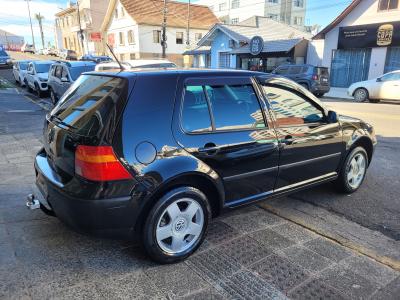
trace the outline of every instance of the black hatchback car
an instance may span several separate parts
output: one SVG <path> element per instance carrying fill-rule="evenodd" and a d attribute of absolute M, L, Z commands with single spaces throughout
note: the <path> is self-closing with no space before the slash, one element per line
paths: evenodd
<path fill-rule="evenodd" d="M 227 70 L 178 70 L 174 69 L 92 73 L 83 74 L 46 117 L 44 128 L 44 148 L 36 155 L 35 164 L 37 186 L 43 195 L 40 200 L 43 211 L 54 213 L 61 220 L 77 230 L 94 234 L 128 238 L 139 237 L 150 256 L 161 263 L 176 262 L 189 256 L 200 246 L 206 234 L 210 218 L 227 209 L 285 194 L 335 179 L 338 188 L 350 194 L 360 187 L 373 154 L 376 141 L 373 127 L 358 119 L 337 115 L 302 87 L 287 79 L 255 72 Z"/>
<path fill-rule="evenodd" d="M 322 97 L 326 93 L 330 92 L 330 78 L 328 68 L 324 67 L 320 67 L 307 64 L 300 64 L 292 65 L 281 65 L 275 69 L 272 73 L 274 74 L 283 76 L 289 78 L 313 93 L 316 97 Z"/>

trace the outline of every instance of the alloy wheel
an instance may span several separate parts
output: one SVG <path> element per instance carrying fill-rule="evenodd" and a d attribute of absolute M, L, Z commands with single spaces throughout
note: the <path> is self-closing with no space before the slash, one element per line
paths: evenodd
<path fill-rule="evenodd" d="M 350 186 L 354 189 L 357 189 L 360 185 L 365 175 L 366 169 L 366 160 L 363 154 L 361 153 L 357 153 L 351 160 L 348 166 L 347 171 L 347 181 Z"/>
<path fill-rule="evenodd" d="M 156 234 L 157 245 L 164 251 L 170 254 L 176 254 L 181 253 L 192 247 L 200 237 L 204 226 L 204 213 L 202 208 L 196 200 L 189 198 L 185 198 L 174 201 L 166 208 L 161 215 L 157 223 Z"/>
<path fill-rule="evenodd" d="M 360 102 L 362 102 L 366 101 L 366 100 L 368 96 L 367 95 L 367 91 L 364 89 L 359 89 L 355 91 L 354 97 L 355 101 Z"/>

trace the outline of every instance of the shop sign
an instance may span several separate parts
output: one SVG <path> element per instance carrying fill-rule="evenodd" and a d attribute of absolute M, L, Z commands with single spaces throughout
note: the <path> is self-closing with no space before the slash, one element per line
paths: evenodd
<path fill-rule="evenodd" d="M 254 36 L 250 41 L 249 47 L 250 49 L 250 53 L 253 55 L 257 55 L 261 53 L 263 49 L 264 43 L 263 38 L 259 36 Z"/>
<path fill-rule="evenodd" d="M 101 34 L 100 32 L 94 32 L 90 33 L 90 40 L 93 42 L 101 42 L 102 39 Z"/>
<path fill-rule="evenodd" d="M 340 27 L 339 30 L 338 49 L 360 48 L 379 47 L 396 46 L 400 46 L 400 22 L 388 22 L 386 23 L 382 23 L 361 25 L 355 26 L 344 27 Z"/>

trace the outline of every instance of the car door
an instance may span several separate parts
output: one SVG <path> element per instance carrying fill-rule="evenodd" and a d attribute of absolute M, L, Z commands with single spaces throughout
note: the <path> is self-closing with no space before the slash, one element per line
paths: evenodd
<path fill-rule="evenodd" d="M 34 88 L 34 76 L 35 72 L 34 68 L 34 64 L 30 63 L 32 64 L 29 64 L 29 66 L 26 77 L 27 79 L 27 83 L 29 87 Z"/>
<path fill-rule="evenodd" d="M 20 81 L 19 72 L 19 64 L 17 61 L 13 66 L 13 75 L 16 81 Z"/>
<path fill-rule="evenodd" d="M 381 77 L 379 81 L 380 85 L 379 94 L 379 99 L 398 100 L 400 100 L 400 73 L 388 73 Z"/>
<path fill-rule="evenodd" d="M 61 98 L 60 97 L 62 93 L 62 84 L 61 80 L 62 74 L 62 70 L 63 66 L 59 65 L 57 65 L 55 72 L 55 89 L 54 91 L 57 97 L 57 98 Z"/>
<path fill-rule="evenodd" d="M 62 72 L 60 82 L 60 93 L 59 97 L 63 97 L 62 96 L 69 87 L 71 85 L 71 81 L 67 67 L 63 66 L 62 68 Z"/>
<path fill-rule="evenodd" d="M 271 193 L 275 184 L 278 168 L 279 151 L 275 131 L 267 125 L 271 121 L 266 114 L 265 102 L 260 97 L 258 89 L 250 77 L 221 77 L 211 78 L 193 78 L 181 79 L 180 88 L 182 92 L 178 97 L 177 114 L 174 133 L 177 140 L 189 153 L 209 166 L 218 173 L 224 182 L 226 194 L 225 203 L 229 206 L 234 206 L 263 197 Z"/>
<path fill-rule="evenodd" d="M 343 142 L 341 128 L 339 122 L 329 123 L 327 116 L 327 112 L 319 101 L 311 95 L 305 94 L 301 92 L 297 85 L 284 79 L 272 78 L 261 80 L 262 87 L 266 96 L 270 103 L 275 120 L 275 126 L 280 146 L 280 155 L 278 179 L 274 188 L 275 192 L 283 191 L 298 186 L 327 178 L 337 176 L 338 170 L 342 155 L 345 150 L 345 146 Z"/>

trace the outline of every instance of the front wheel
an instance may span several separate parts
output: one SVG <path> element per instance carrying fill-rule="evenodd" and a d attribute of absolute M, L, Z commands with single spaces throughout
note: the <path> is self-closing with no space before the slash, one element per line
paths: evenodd
<path fill-rule="evenodd" d="M 211 217 L 211 210 L 206 196 L 198 189 L 191 187 L 182 187 L 173 190 L 167 193 L 154 204 L 147 217 L 143 230 L 143 244 L 150 257 L 156 261 L 162 263 L 174 263 L 183 260 L 192 254 L 202 243 L 206 234 L 209 221 Z"/>
<path fill-rule="evenodd" d="M 357 102 L 366 102 L 364 101 L 368 100 L 369 95 L 367 90 L 364 88 L 359 88 L 355 90 L 354 95 L 354 100 Z"/>
<path fill-rule="evenodd" d="M 363 147 L 355 147 L 350 153 L 347 157 L 342 167 L 339 177 L 336 182 L 338 189 L 343 192 L 348 193 L 352 193 L 359 189 L 365 177 L 368 165 L 368 155 Z"/>
<path fill-rule="evenodd" d="M 50 97 L 53 105 L 54 105 L 56 104 L 58 100 L 53 90 L 50 88 Z"/>

